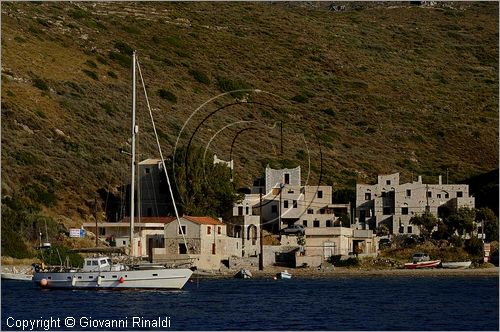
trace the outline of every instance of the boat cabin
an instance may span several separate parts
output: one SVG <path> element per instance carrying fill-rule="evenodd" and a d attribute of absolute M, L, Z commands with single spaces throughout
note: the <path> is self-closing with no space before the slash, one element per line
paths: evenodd
<path fill-rule="evenodd" d="M 112 264 L 111 259 L 108 257 L 92 257 L 90 258 L 85 258 L 83 269 L 83 271 L 87 272 L 100 271 L 107 271 L 111 270 Z"/>

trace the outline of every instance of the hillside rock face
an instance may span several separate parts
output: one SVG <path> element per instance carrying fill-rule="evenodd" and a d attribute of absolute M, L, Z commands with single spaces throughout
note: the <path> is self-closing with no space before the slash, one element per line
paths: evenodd
<path fill-rule="evenodd" d="M 131 86 L 130 64 L 132 51 L 136 49 L 165 155 L 171 154 L 176 146 L 191 144 L 208 148 L 224 160 L 233 159 L 235 179 L 240 185 L 250 186 L 254 178 L 262 174 L 265 166 L 292 168 L 299 165 L 310 184 L 320 182 L 336 187 L 352 187 L 356 181 L 369 182 L 379 173 L 399 172 L 409 180 L 411 175 L 437 176 L 448 171 L 451 182 L 495 169 L 498 161 L 498 3 L 469 3 L 461 5 L 411 6 L 407 3 L 347 6 L 344 10 L 329 10 L 329 4 L 317 6 L 271 3 L 2 3 L 2 195 L 20 194 L 35 200 L 25 189 L 34 187 L 54 191 L 58 201 L 46 211 L 82 219 L 89 212 L 84 202 L 95 197 L 99 188 L 111 191 L 128 181 L 128 156 L 119 153 L 120 148 L 129 149 Z M 140 154 L 144 159 L 157 157 L 147 112 L 138 117 Z M 138 111 L 146 111 L 145 98 L 138 97 Z"/>

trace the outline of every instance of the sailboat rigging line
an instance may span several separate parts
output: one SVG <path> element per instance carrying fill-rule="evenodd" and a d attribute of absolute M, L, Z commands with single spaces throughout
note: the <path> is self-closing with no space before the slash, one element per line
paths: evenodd
<path fill-rule="evenodd" d="M 142 73 L 138 59 L 136 58 L 135 60 L 137 64 L 138 71 L 145 96 L 146 102 L 148 109 L 157 145 L 164 172 L 166 176 L 170 194 L 172 201 L 176 217 L 178 224 L 186 249 L 186 253 L 189 258 L 189 250 L 184 232 L 182 228 L 172 189 L 169 177 L 165 163 L 158 136 L 152 112 L 146 90 L 145 83 L 143 78 Z"/>

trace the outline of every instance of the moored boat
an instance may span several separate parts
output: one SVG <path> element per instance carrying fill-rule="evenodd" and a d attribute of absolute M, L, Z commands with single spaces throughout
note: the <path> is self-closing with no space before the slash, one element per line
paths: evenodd
<path fill-rule="evenodd" d="M 290 273 L 286 270 L 283 271 L 278 273 L 277 273 L 276 277 L 279 279 L 290 279 L 292 278 L 292 274 Z"/>
<path fill-rule="evenodd" d="M 31 281 L 33 277 L 33 275 L 26 274 L 22 273 L 1 273 L 1 279 L 12 280 L 27 281 Z"/>
<path fill-rule="evenodd" d="M 235 275 L 234 277 L 236 278 L 243 279 L 248 279 L 252 278 L 252 273 L 247 269 L 240 269 Z"/>
<path fill-rule="evenodd" d="M 408 263 L 405 263 L 404 266 L 405 269 L 411 269 L 430 268 L 434 268 L 438 266 L 441 262 L 440 260 L 433 260 L 429 261 L 424 261 Z"/>
<path fill-rule="evenodd" d="M 470 261 L 464 261 L 462 262 L 442 262 L 441 265 L 443 268 L 454 269 L 462 269 L 469 268 L 472 262 Z"/>
<path fill-rule="evenodd" d="M 59 267 L 52 267 L 42 268 L 38 265 L 35 265 L 35 273 L 33 277 L 33 281 L 42 287 L 47 288 L 120 288 L 163 289 L 181 289 L 189 279 L 193 272 L 191 269 L 171 269 L 163 267 L 161 268 L 143 269 L 133 266 L 122 264 L 113 264 L 110 258 L 105 256 L 85 258 L 84 266 L 80 269 Z"/>

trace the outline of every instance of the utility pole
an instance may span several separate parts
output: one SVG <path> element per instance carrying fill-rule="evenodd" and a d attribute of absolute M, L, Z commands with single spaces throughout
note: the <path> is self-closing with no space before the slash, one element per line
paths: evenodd
<path fill-rule="evenodd" d="M 283 122 L 281 119 L 280 124 L 280 132 L 281 148 L 281 155 L 283 155 Z"/>
<path fill-rule="evenodd" d="M 259 214 L 260 234 L 260 247 L 259 266 L 259 270 L 263 270 L 264 263 L 263 260 L 264 260 L 263 255 L 263 242 L 262 213 L 262 188 L 259 188 Z"/>

